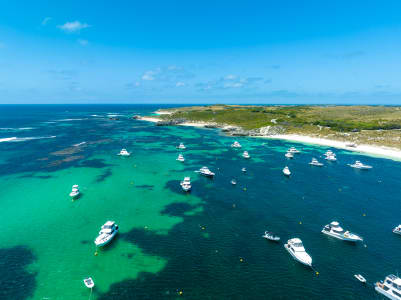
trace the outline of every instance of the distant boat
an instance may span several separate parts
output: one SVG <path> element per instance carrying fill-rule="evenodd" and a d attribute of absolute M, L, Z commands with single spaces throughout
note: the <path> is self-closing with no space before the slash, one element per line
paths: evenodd
<path fill-rule="evenodd" d="M 182 162 L 186 161 L 185 160 L 183 155 L 181 154 L 179 154 L 176 160 Z"/>
<path fill-rule="evenodd" d="M 396 226 L 393 230 L 393 233 L 401 235 L 401 225 Z"/>
<path fill-rule="evenodd" d="M 301 152 L 294 147 L 290 147 L 292 148 L 289 148 L 287 152 L 295 154 L 299 154 Z"/>
<path fill-rule="evenodd" d="M 123 156 L 129 156 L 132 154 L 130 153 L 125 149 L 124 148 L 116 155 Z"/>
<path fill-rule="evenodd" d="M 309 164 L 313 166 L 319 166 L 319 167 L 323 166 L 323 163 L 320 163 L 316 158 L 312 158 L 312 160 Z"/>
<path fill-rule="evenodd" d="M 180 143 L 177 147 L 177 149 L 185 150 L 186 148 L 184 144 L 182 143 Z"/>
<path fill-rule="evenodd" d="M 353 168 L 365 170 L 373 168 L 371 167 L 373 166 L 363 164 L 363 163 L 358 160 L 353 164 L 348 164 L 349 166 Z"/>
<path fill-rule="evenodd" d="M 366 283 L 366 279 L 360 274 L 355 274 L 354 277 L 358 280 L 363 283 Z"/>
<path fill-rule="evenodd" d="M 250 157 L 249 153 L 246 151 L 244 151 L 242 155 L 243 157 L 244 158 L 249 159 Z"/>
<path fill-rule="evenodd" d="M 93 279 L 90 277 L 83 279 L 83 281 L 86 287 L 90 289 L 92 289 L 95 285 Z"/>
<path fill-rule="evenodd" d="M 187 192 L 191 190 L 191 184 L 190 177 L 184 177 L 184 179 L 180 184 L 183 190 L 183 191 Z"/>
<path fill-rule="evenodd" d="M 98 236 L 95 240 L 94 242 L 97 247 L 101 247 L 106 245 L 111 242 L 111 241 L 115 236 L 118 232 L 119 228 L 118 229 L 118 225 L 116 225 L 114 221 L 107 221 L 101 228 L 101 229 Z"/>
<path fill-rule="evenodd" d="M 335 221 L 334 221 L 329 224 L 325 226 L 324 227 L 321 232 L 325 234 L 341 240 L 350 241 L 352 242 L 363 241 L 363 238 L 356 234 L 346 231 L 341 227 L 340 228 L 339 222 Z"/>
<path fill-rule="evenodd" d="M 247 173 L 247 169 L 244 167 L 240 170 L 245 173 L 246 171 Z"/>
<path fill-rule="evenodd" d="M 284 244 L 285 249 L 289 252 L 292 257 L 299 262 L 307 266 L 312 266 L 312 259 L 310 255 L 306 252 L 302 242 L 299 238 L 294 238 L 289 240 L 288 241 L 285 245 Z"/>
<path fill-rule="evenodd" d="M 280 241 L 280 237 L 275 235 L 271 232 L 265 231 L 264 235 L 262 235 L 263 238 L 273 241 L 277 242 Z"/>
<path fill-rule="evenodd" d="M 236 148 L 241 148 L 242 147 L 240 143 L 238 141 L 234 141 L 234 142 L 231 146 L 231 147 Z"/>
<path fill-rule="evenodd" d="M 353 148 L 357 147 L 357 144 L 353 143 L 348 143 L 344 146 Z"/>
<path fill-rule="evenodd" d="M 326 160 L 331 161 L 337 161 L 336 155 L 333 153 L 334 154 L 327 155 L 325 158 Z"/>
<path fill-rule="evenodd" d="M 288 151 L 285 155 L 286 158 L 288 158 L 292 159 L 294 157 L 293 153 L 289 152 Z"/>
<path fill-rule="evenodd" d="M 232 185 L 236 185 L 237 183 L 235 179 L 232 179 L 231 182 Z"/>
<path fill-rule="evenodd" d="M 74 185 L 72 186 L 72 190 L 69 195 L 69 196 L 74 199 L 78 198 L 80 195 L 79 187 L 78 185 Z"/>
<path fill-rule="evenodd" d="M 198 171 L 195 171 L 207 177 L 212 177 L 216 174 L 214 172 L 210 171 L 208 167 L 205 166 L 203 167 Z"/>
<path fill-rule="evenodd" d="M 287 165 L 282 171 L 285 176 L 290 176 L 291 174 L 290 170 L 289 169 Z"/>

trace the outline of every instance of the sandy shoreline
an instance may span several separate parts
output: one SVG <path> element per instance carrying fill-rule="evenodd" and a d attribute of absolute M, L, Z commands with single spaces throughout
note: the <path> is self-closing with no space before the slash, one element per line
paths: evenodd
<path fill-rule="evenodd" d="M 401 161 L 401 150 L 394 148 L 387 147 L 383 146 L 365 145 L 356 145 L 356 147 L 352 147 L 346 146 L 351 142 L 346 142 L 321 138 L 299 135 L 291 134 L 283 135 L 261 136 L 256 136 L 257 138 L 274 139 L 278 139 L 291 141 L 301 143 L 331 147 L 340 149 L 344 149 L 349 151 L 362 153 L 379 157 L 388 158 L 399 161 Z M 199 127 L 203 128 L 210 123 L 200 122 L 186 122 L 177 125 L 182 126 L 186 126 Z M 162 121 L 162 119 L 155 117 L 142 117 L 139 119 L 144 121 L 155 122 Z M 155 114 L 171 114 L 171 112 L 159 112 L 159 111 Z"/>

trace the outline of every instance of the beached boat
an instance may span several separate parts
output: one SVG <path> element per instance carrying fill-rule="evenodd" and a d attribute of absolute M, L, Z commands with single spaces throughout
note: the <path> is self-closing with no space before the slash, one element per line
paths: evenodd
<path fill-rule="evenodd" d="M 111 241 L 115 236 L 118 232 L 119 228 L 118 229 L 118 225 L 116 225 L 114 221 L 107 221 L 101 228 L 101 229 L 98 236 L 95 240 L 94 242 L 97 247 L 101 247 L 106 245 L 111 242 Z"/>
<path fill-rule="evenodd" d="M 306 252 L 302 242 L 299 238 L 294 238 L 289 240 L 288 241 L 285 245 L 284 244 L 285 249 L 289 252 L 292 257 L 299 262 L 307 266 L 312 266 L 312 259 L 310 255 Z"/>

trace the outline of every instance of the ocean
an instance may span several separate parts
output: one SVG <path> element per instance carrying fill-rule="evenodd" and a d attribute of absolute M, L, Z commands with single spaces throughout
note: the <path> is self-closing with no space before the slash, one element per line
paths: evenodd
<path fill-rule="evenodd" d="M 339 162 L 326 162 L 321 155 L 330 148 L 276 140 L 242 137 L 236 138 L 243 146 L 241 150 L 230 148 L 234 138 L 225 136 L 218 130 L 187 127 L 164 127 L 131 118 L 135 114 L 146 115 L 165 106 L 159 105 L 2 105 L 0 109 L 0 218 L 1 222 L 0 265 L 0 299 L 70 300 L 91 299 L 105 300 L 144 299 L 383 299 L 374 291 L 373 283 L 401 269 L 401 237 L 392 233 L 392 229 L 401 222 L 401 163 L 333 148 Z M 353 244 L 331 238 L 321 233 L 323 226 L 335 220 L 345 228 L 364 237 L 364 242 Z M 313 259 L 314 270 L 303 266 L 292 258 L 283 247 L 285 241 L 298 236 Z M 97 251 L 93 242 L 106 220 L 114 220 L 121 230 L 111 244 Z M 372 165 L 374 169 L 367 171 L 355 170 L 346 165 L 356 160 Z M 273 231 L 282 238 L 280 243 L 273 243 L 261 238 L 265 230 Z M 183 193 L 179 184 L 185 175 L 191 177 L 192 193 Z M 214 179 L 205 178 L 193 171 L 207 165 L 216 175 Z M 83 195 L 72 202 L 69 196 L 72 184 L 78 184 Z M 283 156 L 291 145 L 302 151 L 292 161 Z M 184 164 L 175 160 L 180 152 L 175 147 L 181 142 L 185 143 Z M 90 275 L 96 283 L 92 293 L 84 285 L 82 279 Z M 321 169 L 308 164 L 313 156 L 326 164 Z M 359 273 L 368 280 L 364 286 L 352 276 Z M 287 164 L 292 172 L 290 179 L 283 176 L 282 170 Z M 116 156 L 123 147 L 133 154 L 129 157 Z M 252 156 L 248 161 L 240 156 L 244 149 Z M 237 186 L 229 183 L 236 178 Z"/>

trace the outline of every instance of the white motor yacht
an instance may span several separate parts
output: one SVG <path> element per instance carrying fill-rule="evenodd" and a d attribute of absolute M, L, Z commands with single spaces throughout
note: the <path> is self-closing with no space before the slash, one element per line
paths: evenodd
<path fill-rule="evenodd" d="M 371 167 L 373 166 L 363 164 L 363 163 L 358 160 L 353 164 L 348 164 L 349 166 L 353 168 L 365 170 L 373 168 Z"/>
<path fill-rule="evenodd" d="M 384 281 L 376 282 L 375 285 L 375 289 L 377 292 L 390 299 L 397 300 L 401 300 L 401 278 L 392 274 L 387 276 L 386 277 Z"/>
<path fill-rule="evenodd" d="M 336 155 L 334 154 L 330 154 L 332 155 L 327 155 L 325 158 L 326 160 L 331 161 L 337 161 Z"/>
<path fill-rule="evenodd" d="M 184 179 L 180 184 L 183 190 L 183 191 L 187 192 L 191 190 L 191 184 L 190 177 L 184 177 Z"/>
<path fill-rule="evenodd" d="M 323 163 L 320 163 L 316 158 L 312 158 L 311 162 L 309 164 L 313 166 L 319 166 L 319 167 L 323 166 Z"/>
<path fill-rule="evenodd" d="M 393 230 L 393 233 L 401 235 L 401 225 L 396 226 Z"/>
<path fill-rule="evenodd" d="M 290 176 L 291 174 L 290 170 L 289 169 L 287 165 L 282 171 L 285 176 Z"/>
<path fill-rule="evenodd" d="M 286 158 L 292 159 L 294 156 L 294 154 L 290 152 L 287 152 L 285 155 Z"/>
<path fill-rule="evenodd" d="M 244 151 L 242 155 L 243 157 L 244 158 L 249 159 L 250 157 L 249 153 L 246 151 Z"/>
<path fill-rule="evenodd" d="M 182 162 L 186 161 L 185 160 L 183 155 L 181 154 L 179 154 L 176 160 Z"/>
<path fill-rule="evenodd" d="M 180 143 L 177 147 L 177 149 L 180 149 L 185 150 L 186 148 L 184 144 L 182 143 Z"/>
<path fill-rule="evenodd" d="M 344 230 L 341 226 L 340 228 L 339 222 L 335 221 L 334 221 L 322 228 L 322 233 L 336 238 L 342 240 L 354 242 L 361 241 L 364 239 L 356 234 L 355 234 L 348 231 L 344 231 Z"/>
<path fill-rule="evenodd" d="M 114 221 L 107 221 L 101 228 L 101 229 L 98 236 L 95 240 L 94 242 L 97 247 L 101 247 L 107 245 L 114 237 L 118 232 L 118 225 L 116 225 Z"/>
<path fill-rule="evenodd" d="M 289 148 L 287 152 L 295 154 L 299 154 L 301 152 L 294 147 L 290 147 L 292 148 Z"/>
<path fill-rule="evenodd" d="M 285 249 L 289 252 L 294 259 L 303 264 L 308 266 L 312 266 L 312 259 L 311 257 L 305 250 L 301 240 L 298 238 L 294 238 L 287 241 L 287 244 L 284 245 Z"/>
<path fill-rule="evenodd" d="M 335 155 L 336 154 L 331 151 L 331 150 L 327 150 L 325 154 L 324 154 L 326 157 L 331 155 Z"/>
<path fill-rule="evenodd" d="M 80 194 L 79 187 L 78 185 L 74 185 L 72 186 L 72 190 L 69 195 L 69 196 L 74 199 L 78 197 L 79 197 Z"/>
<path fill-rule="evenodd" d="M 242 147 L 240 143 L 238 141 L 234 141 L 234 142 L 231 146 L 231 147 L 236 148 L 241 148 Z"/>
<path fill-rule="evenodd" d="M 83 279 L 83 281 L 86 287 L 90 289 L 92 289 L 95 285 L 93 279 L 90 277 Z"/>
<path fill-rule="evenodd" d="M 130 153 L 125 149 L 124 148 L 120 151 L 121 152 L 117 154 L 120 156 L 129 156 L 132 154 Z"/>
<path fill-rule="evenodd" d="M 360 274 L 355 274 L 354 277 L 360 281 L 360 282 L 365 283 L 366 283 L 366 279 Z"/>
<path fill-rule="evenodd" d="M 215 174 L 215 173 L 210 171 L 208 167 L 205 166 L 203 167 L 198 171 L 195 171 L 201 174 L 202 175 L 209 177 L 213 177 Z"/>

